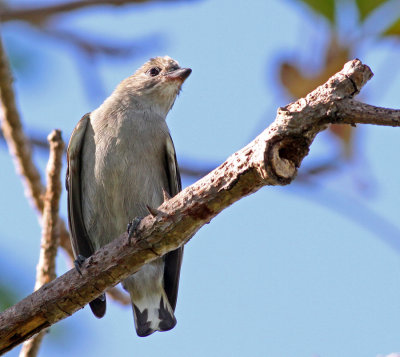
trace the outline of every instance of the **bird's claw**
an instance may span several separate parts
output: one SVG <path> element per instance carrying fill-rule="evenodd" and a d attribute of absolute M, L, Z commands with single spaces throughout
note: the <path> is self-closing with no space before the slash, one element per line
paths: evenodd
<path fill-rule="evenodd" d="M 136 230 L 140 223 L 142 219 L 143 218 L 136 217 L 130 223 L 129 222 L 127 226 L 128 240 L 128 244 L 131 245 L 131 242 L 132 238 L 135 234 Z"/>
<path fill-rule="evenodd" d="M 82 273 L 80 268 L 81 268 L 83 263 L 86 259 L 87 258 L 81 255 L 78 255 L 75 261 L 74 262 L 75 269 L 76 269 L 81 276 L 82 276 Z"/>

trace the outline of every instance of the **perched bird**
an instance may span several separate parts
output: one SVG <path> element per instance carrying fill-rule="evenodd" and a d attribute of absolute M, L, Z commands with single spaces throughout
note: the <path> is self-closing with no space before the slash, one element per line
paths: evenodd
<path fill-rule="evenodd" d="M 174 147 L 166 122 L 166 117 L 174 103 L 183 83 L 192 71 L 188 68 L 182 68 L 170 56 L 151 58 L 131 76 L 122 81 L 100 107 L 82 118 L 74 129 L 69 143 L 67 155 L 68 165 L 66 183 L 68 194 L 68 207 L 72 246 L 78 264 L 122 233 L 133 218 L 148 216 L 148 209 L 160 207 L 164 200 L 165 192 L 171 196 L 176 195 L 181 189 L 181 180 Z M 176 302 L 183 251 L 183 246 L 144 266 L 140 270 L 123 281 L 123 287 L 130 293 L 137 335 L 146 336 L 156 331 L 166 331 L 172 329 L 176 324 L 174 313 Z M 90 306 L 96 317 L 104 316 L 106 308 L 105 294 L 90 302 Z"/>

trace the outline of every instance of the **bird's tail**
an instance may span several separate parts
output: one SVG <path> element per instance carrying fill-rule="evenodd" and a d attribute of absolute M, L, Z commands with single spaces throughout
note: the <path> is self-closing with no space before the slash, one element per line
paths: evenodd
<path fill-rule="evenodd" d="M 163 288 L 162 290 L 150 295 L 146 295 L 139 299 L 131 293 L 132 306 L 136 330 L 138 336 L 143 337 L 147 336 L 156 331 L 167 331 L 172 329 L 177 323 L 173 310 Z"/>
<path fill-rule="evenodd" d="M 106 297 L 104 293 L 97 298 L 89 303 L 91 309 L 93 313 L 97 318 L 101 318 L 105 315 L 106 309 Z"/>

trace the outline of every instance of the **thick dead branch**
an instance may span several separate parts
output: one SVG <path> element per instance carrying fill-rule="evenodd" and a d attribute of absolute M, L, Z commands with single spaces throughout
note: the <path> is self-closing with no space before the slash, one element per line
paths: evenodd
<path fill-rule="evenodd" d="M 50 155 L 47 170 L 47 185 L 44 203 L 44 207 L 42 221 L 42 234 L 40 255 L 37 270 L 36 281 L 34 289 L 36 291 L 42 286 L 56 278 L 55 262 L 59 240 L 58 221 L 59 204 L 61 193 L 61 178 L 62 158 L 64 146 L 61 136 L 61 131 L 55 129 L 48 137 L 50 148 Z M 42 340 L 48 330 L 43 330 L 36 335 L 24 343 L 20 353 L 20 357 L 36 357 Z"/>
<path fill-rule="evenodd" d="M 25 135 L 20 117 L 16 105 L 12 84 L 12 77 L 7 58 L 0 37 L 0 95 L 2 115 L 0 115 L 1 125 L 2 131 L 10 153 L 14 160 L 17 172 L 21 175 L 25 184 L 25 194 L 31 201 L 38 212 L 42 215 L 44 205 L 43 200 L 43 196 L 45 189 L 42 183 L 39 171 L 33 162 L 32 151 L 29 144 L 29 141 Z M 59 218 L 58 222 L 59 226 L 60 240 L 60 245 L 68 254 L 73 260 L 73 254 L 68 231 L 63 220 Z M 116 297 L 121 296 L 121 292 L 117 292 L 112 296 Z M 119 301 L 125 305 L 126 298 Z"/>
<path fill-rule="evenodd" d="M 74 269 L 51 282 L 4 312 L 0 316 L 0 352 L 5 352 L 37 332 L 72 314 L 81 308 L 102 292 L 138 270 L 141 266 L 166 253 L 184 244 L 204 225 L 224 209 L 236 201 L 266 185 L 287 185 L 296 177 L 297 169 L 306 155 L 315 136 L 332 122 L 341 123 L 342 114 L 339 109 L 345 106 L 350 113 L 355 104 L 352 98 L 373 75 L 368 66 L 364 65 L 357 59 L 347 63 L 342 70 L 304 98 L 279 109 L 275 121 L 251 143 L 231 156 L 221 165 L 202 179 L 158 207 L 158 214 L 144 217 L 130 246 L 126 233 L 98 251 L 83 264 L 81 277 Z M 355 116 L 345 121 L 355 124 L 363 122 L 364 118 Z M 391 126 L 399 126 L 398 120 L 392 120 Z M 393 115 L 399 111 L 390 111 Z"/>

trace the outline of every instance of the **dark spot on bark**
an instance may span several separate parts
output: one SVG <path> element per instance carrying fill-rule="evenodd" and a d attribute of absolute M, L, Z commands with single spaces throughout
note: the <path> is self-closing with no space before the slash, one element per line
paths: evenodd
<path fill-rule="evenodd" d="M 244 196 L 250 194 L 253 190 L 254 189 L 250 186 L 251 187 L 247 186 L 244 186 L 241 190 L 241 194 Z"/>
<path fill-rule="evenodd" d="M 213 213 L 207 206 L 203 205 L 197 205 L 187 211 L 188 215 L 198 219 L 204 220 L 207 219 L 213 215 Z"/>
<path fill-rule="evenodd" d="M 346 77 L 351 83 L 354 89 L 354 91 L 349 95 L 352 97 L 359 92 L 359 90 L 355 82 L 351 77 L 352 76 L 345 75 Z"/>
<path fill-rule="evenodd" d="M 17 333 L 15 334 L 10 337 L 10 341 L 19 341 L 21 338 L 22 337 L 21 334 Z"/>

